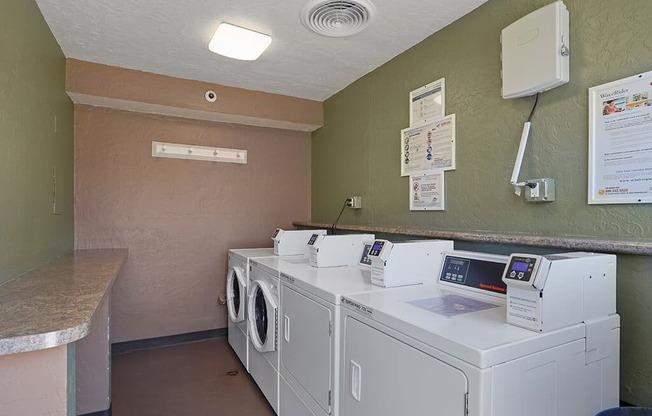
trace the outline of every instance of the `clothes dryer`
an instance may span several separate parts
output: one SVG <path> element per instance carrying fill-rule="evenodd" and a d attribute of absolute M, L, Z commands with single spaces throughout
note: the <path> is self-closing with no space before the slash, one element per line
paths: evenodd
<path fill-rule="evenodd" d="M 319 415 L 325 416 L 338 414 L 339 389 L 340 331 L 340 304 L 343 296 L 351 294 L 387 290 L 373 283 L 373 267 L 368 267 L 380 250 L 372 250 L 379 245 L 377 239 L 358 255 L 358 266 L 328 269 L 281 269 L 281 305 L 280 336 L 281 349 L 280 378 L 280 404 L 281 414 L 299 416 Z M 430 240 L 426 242 L 398 243 L 401 248 L 394 251 L 390 261 L 406 261 L 423 262 L 422 270 L 418 270 L 424 280 L 435 282 L 445 253 L 453 249 L 453 242 L 444 240 Z M 421 284 L 421 280 L 401 283 L 405 284 Z M 385 246 L 392 245 L 389 241 L 384 241 Z"/>
<path fill-rule="evenodd" d="M 340 304 L 342 295 L 369 291 L 390 290 L 371 284 L 371 270 L 357 266 L 335 268 L 315 268 L 299 270 L 286 268 L 281 270 L 281 311 L 279 335 L 281 347 L 279 389 L 279 406 L 281 415 L 308 416 L 323 416 L 333 414 L 338 400 L 339 392 L 337 383 L 339 371 L 339 326 Z"/>
<path fill-rule="evenodd" d="M 435 413 L 450 416 L 593 416 L 601 410 L 618 405 L 619 339 L 619 318 L 615 310 L 544 332 L 525 329 L 508 323 L 504 287 L 498 273 L 483 273 L 477 256 L 458 255 L 446 257 L 438 283 L 344 296 L 342 300 L 340 383 L 342 387 L 339 408 L 340 415 L 377 416 L 429 414 Z M 579 310 L 596 311 L 598 304 L 615 305 L 615 292 L 597 292 L 595 287 L 615 287 L 615 256 L 599 255 L 590 256 L 553 255 L 544 257 L 551 262 L 577 262 L 562 275 L 547 275 L 546 287 L 536 288 L 547 305 L 556 305 L 554 298 L 565 290 L 581 290 Z M 528 315 L 526 300 L 510 299 L 512 312 L 519 308 Z M 584 284 L 565 286 L 567 282 L 576 281 L 578 276 Z"/>

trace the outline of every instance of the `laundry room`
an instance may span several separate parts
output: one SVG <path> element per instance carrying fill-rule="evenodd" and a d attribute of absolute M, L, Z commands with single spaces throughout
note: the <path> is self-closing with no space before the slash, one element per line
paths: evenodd
<path fill-rule="evenodd" d="M 387 282 L 372 282 L 371 266 L 390 244 L 396 256 L 403 243 L 414 239 L 452 242 L 437 253 L 455 250 L 477 253 L 459 260 L 471 265 L 490 259 L 500 265 L 489 285 L 502 288 L 477 299 L 500 307 L 474 313 L 491 315 L 506 309 L 504 269 L 519 273 L 517 252 L 552 266 L 562 260 L 547 255 L 574 252 L 614 255 L 615 307 L 619 318 L 615 357 L 603 370 L 619 388 L 609 404 L 652 407 L 652 337 L 647 320 L 652 299 L 652 228 L 649 120 L 643 117 L 631 143 L 612 143 L 618 150 L 631 146 L 637 154 L 616 172 L 617 159 L 596 158 L 600 142 L 613 133 L 595 120 L 619 120 L 610 126 L 624 139 L 634 115 L 649 112 L 652 77 L 652 5 L 649 1 L 605 2 L 533 0 L 440 0 L 395 14 L 385 0 L 359 1 L 372 12 L 367 27 L 355 33 L 329 37 L 309 30 L 301 19 L 306 5 L 319 2 L 293 0 L 274 7 L 260 3 L 239 10 L 236 2 L 193 1 L 182 7 L 168 1 L 79 4 L 73 1 L 5 0 L 0 7 L 0 191 L 0 311 L 0 415 L 146 415 L 117 401 L 130 394 L 156 401 L 173 414 L 246 414 L 244 403 L 228 404 L 230 388 L 244 385 L 263 415 L 348 416 L 366 398 L 365 367 L 366 354 L 347 361 L 346 320 L 358 319 L 359 307 L 377 309 L 395 273 L 385 269 Z M 552 75 L 556 83 L 509 95 L 506 70 L 506 27 L 552 4 L 566 11 L 567 34 L 552 54 L 568 68 Z M 144 382 L 149 394 L 122 382 L 136 377 L 138 361 L 164 371 L 167 349 L 188 346 L 210 355 L 226 390 L 205 392 L 191 372 L 153 376 Z M 477 380 L 465 373 L 470 402 L 459 413 L 498 416 L 472 394 L 475 385 L 484 387 L 485 365 L 500 365 L 502 350 L 475 360 L 452 347 L 475 345 L 451 329 L 451 344 L 434 342 L 421 352 L 479 370 Z M 229 22 L 270 35 L 271 43 L 257 61 L 238 60 L 211 52 L 207 47 L 220 22 Z M 231 249 L 265 249 L 265 254 L 240 252 L 244 285 L 237 301 L 256 315 L 269 288 L 281 309 L 250 323 L 244 311 L 238 330 L 228 308 L 239 278 L 233 270 Z M 364 346 L 405 312 L 389 310 L 359 319 Z M 421 331 L 411 327 L 387 333 L 411 346 L 429 343 Z M 179 388 L 193 386 L 192 404 L 173 392 L 153 390 L 156 377 Z M 299 244 L 281 269 L 273 244 Z M 503 335 L 514 345 L 535 332 L 513 325 Z M 274 330 L 275 347 L 252 341 L 251 332 Z M 366 265 L 359 265 L 361 246 L 384 242 Z M 313 337 L 302 332 L 314 320 L 326 319 L 328 330 Z M 431 136 L 436 142 L 444 135 L 452 144 L 431 159 Z M 429 263 L 421 268 L 437 279 L 446 262 Z M 352 268 L 365 285 L 348 282 L 342 268 Z M 438 95 L 437 108 L 418 113 L 430 95 Z M 635 193 L 605 179 L 618 175 Z M 517 71 L 519 80 L 537 72 L 537 66 Z M 518 36 L 519 47 L 544 32 Z M 206 408 L 195 408 L 199 392 L 206 393 Z M 591 416 L 608 406 L 586 407 L 581 411 Z M 309 355 L 328 345 L 324 361 Z M 314 284 L 321 274 L 331 280 L 324 288 Z M 423 201 L 436 187 L 439 200 Z M 559 329 L 541 329 L 543 340 Z M 423 133 L 426 150 L 414 145 Z M 293 29 L 273 26 L 291 20 Z M 536 64 L 537 55 L 517 61 Z M 422 149 L 424 165 L 413 162 Z M 250 292 L 254 279 L 261 295 Z M 271 360 L 269 348 L 281 348 Z"/>

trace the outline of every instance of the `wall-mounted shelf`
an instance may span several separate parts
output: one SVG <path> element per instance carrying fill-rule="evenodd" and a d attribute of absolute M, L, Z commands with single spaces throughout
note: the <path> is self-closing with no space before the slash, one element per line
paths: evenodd
<path fill-rule="evenodd" d="M 247 163 L 247 151 L 243 150 L 222 148 L 160 142 L 152 141 L 152 157 L 184 159 L 245 164 Z"/>

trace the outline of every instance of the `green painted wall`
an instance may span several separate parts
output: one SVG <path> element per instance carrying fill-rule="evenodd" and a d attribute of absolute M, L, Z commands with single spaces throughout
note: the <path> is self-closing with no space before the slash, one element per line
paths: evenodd
<path fill-rule="evenodd" d="M 64 90 L 65 76 L 65 57 L 33 0 L 1 0 L 0 12 L 0 284 L 73 248 L 73 174 L 73 136 L 72 129 L 73 107 Z M 57 215 L 53 215 L 53 169 L 56 165 L 56 184 Z M 55 114 L 57 118 L 57 132 L 55 132 Z"/>
<path fill-rule="evenodd" d="M 652 205 L 609 205 L 591 206 L 587 205 L 588 88 L 593 86 L 652 69 L 652 3 L 648 0 L 630 0 L 623 2 L 564 0 L 570 12 L 571 32 L 571 82 L 541 95 L 535 116 L 521 179 L 551 177 L 556 180 L 557 201 L 546 204 L 531 204 L 516 196 L 508 184 L 523 124 L 531 109 L 533 97 L 508 100 L 501 99 L 500 50 L 499 36 L 502 29 L 514 21 L 549 2 L 545 0 L 489 0 L 486 4 L 360 79 L 326 101 L 324 127 L 313 134 L 312 159 L 312 220 L 319 222 L 333 222 L 345 198 L 353 194 L 363 196 L 363 210 L 347 210 L 340 220 L 342 224 L 395 225 L 430 229 L 479 230 L 546 235 L 568 235 L 624 238 L 629 240 L 652 239 Z M 446 112 L 457 116 L 457 170 L 446 173 L 446 210 L 442 212 L 409 212 L 408 207 L 408 179 L 400 177 L 400 130 L 408 126 L 408 95 L 410 91 L 442 77 L 446 79 Z M 622 399 L 637 404 L 652 405 L 652 333 L 649 322 L 652 302 L 652 257 L 619 256 L 618 308 L 622 318 Z M 485 250 L 500 252 L 505 248 L 479 245 Z"/>

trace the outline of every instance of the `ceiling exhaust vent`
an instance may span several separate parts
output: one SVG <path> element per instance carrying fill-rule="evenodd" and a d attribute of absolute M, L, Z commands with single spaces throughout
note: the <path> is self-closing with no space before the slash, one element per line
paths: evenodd
<path fill-rule="evenodd" d="M 303 7 L 301 14 L 301 18 L 304 25 L 310 30 L 321 35 L 331 37 L 344 37 L 353 35 L 360 32 L 372 22 L 375 16 L 375 7 L 370 1 L 364 0 L 312 0 Z"/>

